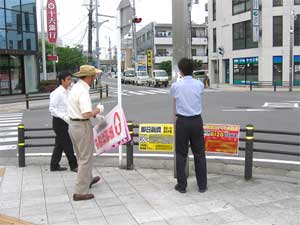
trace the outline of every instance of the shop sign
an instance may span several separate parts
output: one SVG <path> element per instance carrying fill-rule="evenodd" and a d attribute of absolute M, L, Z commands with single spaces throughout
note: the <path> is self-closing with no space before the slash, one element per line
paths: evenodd
<path fill-rule="evenodd" d="M 51 44 L 56 44 L 57 38 L 57 10 L 55 0 L 48 0 L 46 9 L 47 11 L 47 24 L 48 42 Z"/>

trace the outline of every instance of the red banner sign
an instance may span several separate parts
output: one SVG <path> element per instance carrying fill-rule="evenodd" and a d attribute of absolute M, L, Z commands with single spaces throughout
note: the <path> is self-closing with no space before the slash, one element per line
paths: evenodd
<path fill-rule="evenodd" d="M 57 55 L 47 55 L 47 60 L 50 61 L 57 61 L 58 59 Z"/>
<path fill-rule="evenodd" d="M 48 0 L 46 8 L 47 8 L 47 28 L 48 38 L 48 42 L 52 44 L 55 44 L 57 40 L 57 10 L 55 0 Z"/>
<path fill-rule="evenodd" d="M 240 127 L 239 125 L 214 124 L 204 124 L 205 151 L 210 152 L 214 152 L 230 154 L 238 154 L 239 139 Z"/>

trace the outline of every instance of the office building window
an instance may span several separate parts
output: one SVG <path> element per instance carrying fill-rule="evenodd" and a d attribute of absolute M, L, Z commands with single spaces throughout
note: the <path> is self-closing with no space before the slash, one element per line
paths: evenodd
<path fill-rule="evenodd" d="M 273 45 L 274 47 L 278 46 L 282 46 L 283 42 L 283 26 L 282 21 L 283 23 L 283 17 L 281 16 L 274 16 L 273 19 Z"/>
<path fill-rule="evenodd" d="M 294 4 L 296 5 L 300 5 L 300 0 L 294 0 Z"/>
<path fill-rule="evenodd" d="M 6 9 L 14 10 L 18 11 L 22 10 L 20 8 L 20 0 L 7 0 L 5 1 L 6 5 Z"/>
<path fill-rule="evenodd" d="M 232 13 L 233 15 L 249 11 L 251 10 L 252 6 L 251 0 L 232 0 Z"/>
<path fill-rule="evenodd" d="M 156 52 L 157 56 L 168 56 L 168 54 L 167 49 L 157 49 L 157 54 Z"/>
<path fill-rule="evenodd" d="M 251 82 L 253 82 L 254 83 L 258 81 L 258 57 L 251 57 L 247 58 L 237 58 L 233 59 L 233 67 L 234 65 L 233 72 L 233 83 L 236 84 L 248 84 Z"/>
<path fill-rule="evenodd" d="M 294 85 L 300 85 L 300 55 L 296 55 L 295 57 L 294 55 Z"/>
<path fill-rule="evenodd" d="M 273 7 L 282 6 L 283 4 L 283 0 L 273 0 Z"/>
<path fill-rule="evenodd" d="M 6 31 L 4 29 L 0 29 L 0 49 L 6 49 L 7 48 L 6 43 Z"/>
<path fill-rule="evenodd" d="M 5 20 L 4 13 L 4 9 L 1 9 L 0 7 L 0 29 L 3 28 L 1 29 L 5 29 Z"/>
<path fill-rule="evenodd" d="M 217 46 L 217 39 L 216 28 L 213 28 L 213 52 L 216 52 Z"/>
<path fill-rule="evenodd" d="M 294 45 L 296 46 L 300 46 L 300 14 L 298 14 L 295 21 L 294 22 Z"/>
<path fill-rule="evenodd" d="M 253 42 L 252 37 L 251 26 L 251 22 L 250 20 L 248 21 L 241 22 L 239 23 L 233 24 L 233 50 L 245 49 L 252 48 L 256 48 L 258 47 L 258 43 L 257 42 Z"/>
<path fill-rule="evenodd" d="M 212 4 L 213 11 L 212 9 L 213 15 L 213 21 L 217 20 L 216 19 L 216 0 L 213 0 L 213 6 Z"/>
<path fill-rule="evenodd" d="M 192 49 L 192 56 L 197 56 L 197 49 Z"/>
<path fill-rule="evenodd" d="M 0 7 L 4 8 L 4 0 L 0 0 Z"/>
<path fill-rule="evenodd" d="M 279 84 L 278 82 L 282 82 L 282 69 L 283 57 L 281 56 L 273 56 L 273 82 L 277 82 L 276 83 Z"/>

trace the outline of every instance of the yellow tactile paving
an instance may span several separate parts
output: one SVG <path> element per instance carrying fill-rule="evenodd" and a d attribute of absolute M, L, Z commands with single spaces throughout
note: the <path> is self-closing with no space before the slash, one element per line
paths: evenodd
<path fill-rule="evenodd" d="M 0 170 L 0 177 L 3 177 L 5 173 L 5 168 L 1 167 Z"/>
<path fill-rule="evenodd" d="M 0 214 L 0 225 L 33 225 L 35 224 L 24 221 L 11 217 L 4 215 Z"/>

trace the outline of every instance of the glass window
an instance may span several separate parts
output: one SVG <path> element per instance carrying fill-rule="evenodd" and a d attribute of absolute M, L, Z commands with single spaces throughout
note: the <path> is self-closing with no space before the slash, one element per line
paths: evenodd
<path fill-rule="evenodd" d="M 21 0 L 21 3 L 22 11 L 25 12 L 35 13 L 36 9 L 35 11 L 35 0 Z"/>
<path fill-rule="evenodd" d="M 294 56 L 294 85 L 300 85 L 300 57 L 299 55 L 295 55 L 297 56 Z"/>
<path fill-rule="evenodd" d="M 6 49 L 6 31 L 4 29 L 0 29 L 0 49 Z"/>
<path fill-rule="evenodd" d="M 17 18 L 20 18 L 20 12 L 10 10 L 6 10 L 6 27 L 7 29 L 16 30 L 19 28 L 20 30 L 20 27 L 17 27 L 21 25 L 17 23 L 20 23 L 20 19 Z"/>
<path fill-rule="evenodd" d="M 3 55 L 0 55 L 0 95 L 5 95 L 10 94 L 10 88 L 9 71 L 10 69 L 9 64 L 8 57 Z"/>
<path fill-rule="evenodd" d="M 35 32 L 35 23 L 34 14 L 31 14 L 27 12 L 23 13 L 23 21 L 22 19 L 23 25 L 23 31 L 28 32 Z"/>
<path fill-rule="evenodd" d="M 11 49 L 16 49 L 17 51 L 18 47 L 18 41 L 22 41 L 22 36 L 20 33 L 19 35 L 17 31 L 8 30 L 7 34 L 8 48 Z M 23 49 L 22 47 L 21 49 Z"/>
<path fill-rule="evenodd" d="M 258 57 L 252 57 L 248 58 L 241 58 L 235 59 L 233 60 L 234 68 L 233 74 L 234 84 L 246 84 L 250 82 L 251 81 L 258 81 Z"/>
<path fill-rule="evenodd" d="M 282 16 L 274 16 L 273 19 L 273 46 L 282 46 L 283 38 L 283 28 L 282 24 L 283 18 Z"/>
<path fill-rule="evenodd" d="M 240 23 L 233 24 L 233 50 L 245 49 L 252 48 L 256 48 L 258 47 L 258 43 L 257 42 L 253 42 L 252 35 L 252 27 L 250 19 L 249 21 L 240 22 Z"/>
<path fill-rule="evenodd" d="M 5 20 L 4 13 L 4 9 L 1 9 L 0 7 L 0 30 L 1 28 L 5 29 Z"/>
<path fill-rule="evenodd" d="M 192 52 L 192 56 L 197 56 L 197 49 L 194 49 L 193 47 Z"/>
<path fill-rule="evenodd" d="M 294 4 L 296 5 L 300 5 L 300 0 L 294 0 Z"/>
<path fill-rule="evenodd" d="M 251 0 L 232 0 L 232 11 L 233 15 L 249 11 L 252 9 L 252 5 Z"/>
<path fill-rule="evenodd" d="M 283 0 L 273 0 L 273 7 L 280 6 L 284 5 L 283 4 Z"/>
<path fill-rule="evenodd" d="M 35 51 L 37 50 L 36 43 L 36 38 L 35 33 L 23 33 L 23 40 L 24 50 Z"/>
<path fill-rule="evenodd" d="M 22 73 L 21 60 L 20 56 L 16 56 L 10 55 L 10 70 L 11 82 L 11 86 L 12 94 L 22 93 L 23 87 L 23 78 Z"/>
<path fill-rule="evenodd" d="M 0 7 L 4 8 L 4 0 L 0 0 Z"/>
<path fill-rule="evenodd" d="M 294 22 L 294 45 L 296 46 L 300 46 L 300 14 L 298 14 L 295 21 Z"/>
<path fill-rule="evenodd" d="M 213 52 L 216 52 L 217 46 L 217 39 L 216 28 L 213 28 Z"/>
<path fill-rule="evenodd" d="M 273 82 L 282 81 L 282 67 L 283 57 L 281 56 L 273 56 Z"/>
<path fill-rule="evenodd" d="M 20 11 L 20 0 L 7 0 L 6 3 L 6 9 L 10 9 Z"/>

